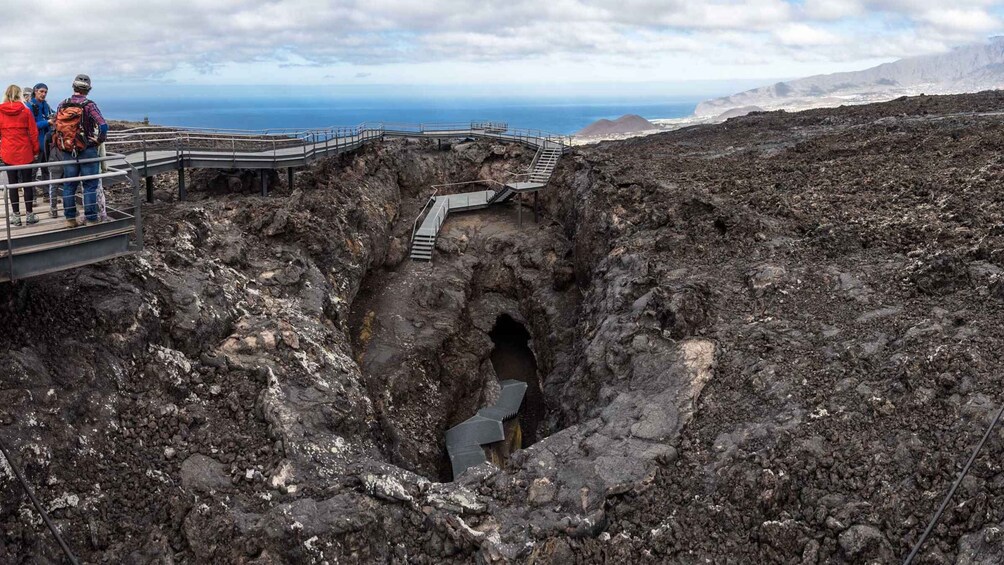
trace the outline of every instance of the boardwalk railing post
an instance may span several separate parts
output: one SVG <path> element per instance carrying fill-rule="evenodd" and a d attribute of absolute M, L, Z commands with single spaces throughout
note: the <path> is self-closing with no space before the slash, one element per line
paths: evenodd
<path fill-rule="evenodd" d="M 154 199 L 153 192 L 153 180 L 149 173 L 149 164 L 146 140 L 144 137 L 142 141 L 144 166 L 143 164 L 143 173 L 146 185 L 147 201 L 149 203 L 153 203 Z"/>
<path fill-rule="evenodd" d="M 10 208 L 9 185 L 8 183 L 3 186 L 5 205 L 6 231 L 9 275 L 9 279 L 12 283 L 15 279 L 14 274 L 13 256 L 10 217 Z"/>
<path fill-rule="evenodd" d="M 178 181 L 179 196 L 179 200 L 183 201 L 187 199 L 187 192 L 185 182 L 185 169 L 183 164 L 179 167 L 178 172 L 179 176 Z"/>
<path fill-rule="evenodd" d="M 135 242 L 133 249 L 140 250 L 143 246 L 143 230 L 139 184 L 138 171 L 133 167 L 123 158 L 125 165 L 129 167 L 129 182 L 132 188 L 133 195 Z M 148 183 L 148 194 L 152 195 L 152 185 Z M 152 180 L 149 176 L 146 180 Z"/>

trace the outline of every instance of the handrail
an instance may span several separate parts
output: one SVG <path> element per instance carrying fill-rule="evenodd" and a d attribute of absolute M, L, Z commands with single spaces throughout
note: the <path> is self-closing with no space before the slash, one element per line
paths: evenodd
<path fill-rule="evenodd" d="M 464 185 L 485 183 L 486 184 L 493 184 L 501 186 L 504 186 L 504 184 L 500 182 L 493 179 L 475 179 L 477 180 L 464 181 L 452 183 L 448 183 L 433 185 L 430 186 L 437 189 L 443 187 L 460 186 Z"/>
<path fill-rule="evenodd" d="M 90 175 L 82 175 L 74 177 L 69 177 L 51 180 L 46 180 L 18 183 L 3 184 L 7 188 L 17 188 L 38 187 L 91 180 L 118 177 L 128 177 L 128 171 L 109 168 L 109 172 Z"/>
<path fill-rule="evenodd" d="M 56 180 L 48 179 L 43 180 L 17 183 L 7 183 L 2 186 L 5 188 L 18 188 L 39 187 L 65 183 L 124 176 L 128 176 L 128 172 L 108 166 L 109 172 L 62 178 Z M 110 154 L 104 157 L 91 158 L 76 160 L 68 160 L 48 162 L 44 164 L 35 163 L 26 165 L 8 165 L 0 166 L 0 171 L 4 172 L 27 169 L 37 169 L 41 166 L 50 167 L 65 165 L 84 164 L 117 161 L 121 161 L 130 166 L 123 155 L 115 154 Z"/>
<path fill-rule="evenodd" d="M 441 228 L 441 227 L 449 213 L 450 209 L 450 201 L 448 197 L 444 203 L 443 207 L 439 210 L 434 218 L 435 229 L 435 233 L 438 234 Z"/>
<path fill-rule="evenodd" d="M 121 154 L 111 153 L 103 157 L 98 157 L 82 159 L 72 159 L 42 163 L 34 163 L 22 165 L 0 165 L 0 171 L 4 172 L 8 171 L 30 169 L 38 169 L 42 167 L 52 167 L 58 165 L 85 164 L 100 162 L 117 161 L 126 161 L 126 156 Z"/>
<path fill-rule="evenodd" d="M 420 210 L 414 222 L 413 227 L 412 235 L 410 240 L 410 244 L 413 245 L 415 236 L 417 232 L 419 221 L 424 213 L 429 206 L 435 202 L 436 196 L 438 189 L 429 197 L 427 202 Z"/>
<path fill-rule="evenodd" d="M 571 137 L 552 133 L 537 129 L 521 128 L 511 128 L 506 122 L 480 121 L 465 122 L 421 123 L 379 122 L 364 122 L 355 126 L 331 126 L 319 128 L 272 128 L 260 130 L 161 126 L 146 126 L 109 132 L 109 143 L 117 145 L 139 141 L 144 138 L 148 142 L 168 142 L 182 140 L 189 141 L 237 141 L 250 142 L 261 141 L 272 142 L 281 140 L 315 146 L 322 141 L 347 137 L 361 137 L 365 140 L 385 133 L 462 133 L 510 139 L 539 147 L 549 143 L 559 145 L 563 150 L 571 145 Z"/>

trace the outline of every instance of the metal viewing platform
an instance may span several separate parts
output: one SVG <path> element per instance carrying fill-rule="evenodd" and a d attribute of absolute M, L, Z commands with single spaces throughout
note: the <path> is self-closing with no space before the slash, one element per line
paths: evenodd
<path fill-rule="evenodd" d="M 129 167 L 123 155 L 112 154 L 101 158 L 79 160 L 81 164 L 104 163 L 108 172 L 62 179 L 3 184 L 4 204 L 2 211 L 3 228 L 6 241 L 0 245 L 0 282 L 12 281 L 69 269 L 137 252 L 143 246 L 142 227 L 137 176 Z M 104 205 L 99 221 L 78 224 L 68 228 L 63 204 L 62 182 L 79 182 L 89 180 L 101 180 Z M 41 193 L 36 201 L 35 210 L 39 222 L 27 225 L 25 216 L 20 216 L 22 226 L 12 225 L 13 209 L 11 200 L 15 191 L 22 194 L 25 188 L 33 188 Z M 82 191 L 78 189 L 75 200 L 78 217 L 82 222 L 86 217 Z M 39 164 L 0 167 L 0 172 L 39 169 Z M 59 217 L 50 218 L 50 185 L 55 185 L 55 197 L 51 201 Z M 79 162 L 75 160 L 46 163 L 45 167 L 58 167 Z"/>

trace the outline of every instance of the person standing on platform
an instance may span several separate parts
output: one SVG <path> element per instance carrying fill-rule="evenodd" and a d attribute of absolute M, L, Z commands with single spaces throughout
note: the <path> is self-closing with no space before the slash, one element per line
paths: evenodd
<path fill-rule="evenodd" d="M 48 90 L 47 84 L 39 83 L 34 86 L 31 101 L 29 107 L 35 120 L 39 135 L 40 154 L 39 163 L 46 163 L 49 159 L 49 148 L 50 144 L 49 135 L 51 130 L 50 123 L 54 113 L 46 99 Z M 50 216 L 55 218 L 56 204 L 56 184 L 49 184 L 48 193 L 50 208 Z M 42 166 L 36 176 L 38 180 L 51 180 L 50 168 Z"/>
<path fill-rule="evenodd" d="M 0 106 L 0 158 L 7 165 L 11 166 L 32 164 L 40 152 L 37 127 L 29 109 L 23 104 L 21 87 L 11 85 L 5 90 L 3 102 Z M 19 199 L 21 190 L 16 188 L 9 191 L 11 213 L 7 218 L 11 226 L 21 226 Z M 24 187 L 24 199 L 27 224 L 36 224 L 39 218 L 33 213 L 34 187 Z M 34 176 L 31 168 L 8 171 L 9 184 L 14 184 L 32 182 Z"/>
<path fill-rule="evenodd" d="M 91 80 L 87 75 L 79 74 L 72 83 L 74 95 L 62 102 L 57 109 L 53 135 L 55 146 L 62 152 L 65 159 L 78 161 L 63 167 L 63 178 L 97 175 L 100 169 L 99 162 L 80 163 L 80 161 L 98 158 L 98 147 L 107 138 L 108 126 L 96 104 L 87 97 L 91 89 Z M 84 211 L 87 224 L 98 223 L 97 196 L 98 178 L 83 180 L 83 191 Z M 67 228 L 77 227 L 76 193 L 79 182 L 63 182 L 63 207 Z"/>

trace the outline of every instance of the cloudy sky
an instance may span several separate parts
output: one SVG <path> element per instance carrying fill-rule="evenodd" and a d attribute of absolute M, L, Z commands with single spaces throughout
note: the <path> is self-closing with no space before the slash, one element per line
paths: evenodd
<path fill-rule="evenodd" d="M 936 52 L 1004 32 L 1004 3 L 981 0 L 745 0 L 328 0 L 150 0 L 138 1 L 48 0 L 5 4 L 1 42 L 6 80 L 29 83 L 39 79 L 57 81 L 81 71 L 114 83 L 247 84 L 320 84 L 343 85 L 388 84 L 523 84 L 657 82 L 783 78 L 862 68 L 904 56 Z"/>

